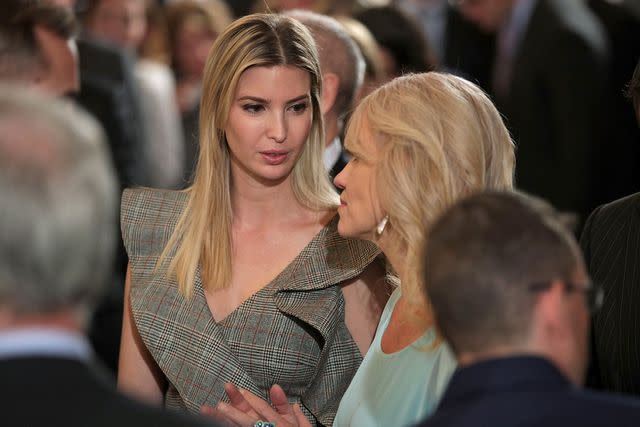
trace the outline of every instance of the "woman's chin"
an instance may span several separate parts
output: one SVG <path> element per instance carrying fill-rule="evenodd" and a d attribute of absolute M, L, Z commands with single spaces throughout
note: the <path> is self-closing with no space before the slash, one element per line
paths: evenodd
<path fill-rule="evenodd" d="M 345 238 L 350 238 L 364 240 L 372 240 L 372 233 L 355 230 L 351 227 L 341 218 L 338 223 L 337 230 L 340 235 Z"/>
<path fill-rule="evenodd" d="M 338 233 L 343 237 L 352 237 L 349 232 L 350 231 L 344 220 L 341 217 L 338 222 L 337 229 Z"/>

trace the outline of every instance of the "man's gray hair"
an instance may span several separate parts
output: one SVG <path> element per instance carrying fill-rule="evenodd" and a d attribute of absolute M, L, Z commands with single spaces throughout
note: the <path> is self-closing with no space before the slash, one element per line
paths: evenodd
<path fill-rule="evenodd" d="M 0 87 L 0 306 L 5 306 L 17 314 L 42 314 L 71 308 L 87 315 L 101 295 L 112 267 L 112 258 L 117 230 L 115 213 L 117 200 L 115 175 L 106 149 L 102 130 L 92 118 L 63 101 L 41 97 L 25 89 Z"/>
<path fill-rule="evenodd" d="M 342 25 L 335 19 L 328 16 L 304 10 L 293 10 L 285 12 L 285 14 L 302 22 L 312 33 L 318 49 L 320 62 L 323 73 L 328 72 L 335 73 L 340 79 L 337 97 L 333 108 L 337 114 L 339 119 L 343 119 L 352 107 L 357 93 L 363 82 L 365 70 L 365 62 L 362 54 L 357 45 Z"/>

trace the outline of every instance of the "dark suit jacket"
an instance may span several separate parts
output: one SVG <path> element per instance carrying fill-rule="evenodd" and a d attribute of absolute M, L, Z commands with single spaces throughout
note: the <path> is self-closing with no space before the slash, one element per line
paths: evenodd
<path fill-rule="evenodd" d="M 640 332 L 638 328 L 640 319 L 640 192 L 596 209 L 589 218 L 582 233 L 581 244 L 587 265 L 593 281 L 603 287 L 605 292 L 603 307 L 593 317 L 592 338 L 593 342 L 592 363 L 587 385 L 603 389 L 640 395 Z"/>
<path fill-rule="evenodd" d="M 589 0 L 588 5 L 601 21 L 606 31 L 611 49 L 610 76 L 608 95 L 611 99 L 606 102 L 611 110 L 611 125 L 602 155 L 603 168 L 599 174 L 601 196 L 599 197 L 600 203 L 606 203 L 640 190 L 640 130 L 632 103 L 625 95 L 626 89 L 640 56 L 640 0 L 623 0 L 614 2 L 610 0 Z"/>
<path fill-rule="evenodd" d="M 607 55 L 605 35 L 597 20 L 581 1 L 538 0 L 533 10 L 527 27 L 511 65 L 510 80 L 506 96 L 496 96 L 496 105 L 505 116 L 507 125 L 517 144 L 516 183 L 519 188 L 545 198 L 558 208 L 573 211 L 586 216 L 593 207 L 592 176 L 595 162 L 594 155 L 603 138 L 604 125 L 607 121 L 603 102 L 607 79 Z"/>
<path fill-rule="evenodd" d="M 134 81 L 131 61 L 124 52 L 116 47 L 94 39 L 83 37 L 78 40 L 78 48 L 81 85 L 77 100 L 79 104 L 95 116 L 104 128 L 109 149 L 121 188 L 146 185 L 150 182 L 144 157 L 145 137 L 143 130 L 140 108 Z M 100 302 L 94 315 L 90 331 L 90 338 L 97 355 L 114 373 L 117 367 L 122 318 L 123 296 L 123 287 L 127 263 L 127 255 L 118 229 L 117 241 L 120 242 L 116 252 L 113 278 L 107 294 Z M 118 212 L 114 212 L 115 217 L 119 217 Z"/>
<path fill-rule="evenodd" d="M 59 358 L 34 357 L 28 358 L 0 359 L 0 367 L 2 412 L 0 416 L 0 425 L 7 427 L 141 427 L 149 426 L 166 427 L 212 426 L 205 420 L 188 418 L 181 415 L 169 413 L 137 403 L 117 393 L 108 380 L 94 369 L 79 361 Z"/>
<path fill-rule="evenodd" d="M 89 38 L 78 38 L 78 49 L 81 85 L 78 102 L 98 119 L 105 130 L 116 170 L 122 189 L 134 186 L 143 186 L 149 183 L 144 156 L 145 138 L 141 111 L 134 79 L 131 61 L 124 52 L 114 46 Z"/>
<path fill-rule="evenodd" d="M 495 56 L 495 35 L 481 31 L 472 23 L 464 19 L 454 7 L 448 7 L 446 21 L 444 63 L 445 69 L 476 83 L 487 90 L 490 88 L 493 57 Z"/>
<path fill-rule="evenodd" d="M 454 373 L 435 413 L 418 426 L 423 427 L 563 427 L 575 426 L 588 427 L 637 427 L 640 423 L 640 401 L 577 389 L 550 363 L 544 359 L 535 357 L 514 357 L 486 361 L 462 368 Z"/>

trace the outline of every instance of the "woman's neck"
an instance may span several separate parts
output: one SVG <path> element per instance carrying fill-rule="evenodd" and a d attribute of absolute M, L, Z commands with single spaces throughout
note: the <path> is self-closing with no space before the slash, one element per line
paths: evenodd
<path fill-rule="evenodd" d="M 300 221 L 301 217 L 310 214 L 309 209 L 301 205 L 295 196 L 291 187 L 290 178 L 271 186 L 246 179 L 235 179 L 231 191 L 231 197 L 234 227 L 239 227 L 246 230 L 269 228 L 293 222 Z"/>
<path fill-rule="evenodd" d="M 387 233 L 373 239 L 373 241 L 381 250 L 384 254 L 392 268 L 400 280 L 400 283 L 406 276 L 405 265 L 404 260 L 406 251 L 403 249 L 403 245 L 399 241 L 399 239 L 395 238 L 387 232 Z"/>
<path fill-rule="evenodd" d="M 380 248 L 400 281 L 400 286 L 404 282 L 406 283 L 407 274 L 412 272 L 407 268 L 416 268 L 419 266 L 407 266 L 406 262 L 406 256 L 407 252 L 406 245 L 397 238 L 391 233 L 384 234 L 373 241 L 380 247 Z M 408 319 L 411 321 L 415 331 L 422 332 L 432 325 L 433 321 L 431 311 L 426 302 L 420 295 L 415 295 L 408 292 L 402 292 L 402 296 L 398 304 L 403 308 L 398 316 L 401 319 Z"/>

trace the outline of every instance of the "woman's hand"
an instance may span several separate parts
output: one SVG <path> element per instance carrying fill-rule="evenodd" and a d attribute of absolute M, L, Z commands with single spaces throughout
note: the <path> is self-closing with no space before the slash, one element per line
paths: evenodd
<path fill-rule="evenodd" d="M 270 395 L 273 407 L 267 402 L 247 390 L 239 389 L 234 384 L 226 383 L 225 390 L 231 403 L 219 402 L 215 408 L 206 405 L 202 407 L 201 413 L 212 417 L 228 426 L 239 427 L 252 427 L 260 420 L 272 423 L 279 427 L 311 427 L 310 423 L 297 404 L 290 405 L 283 389 L 277 385 L 271 386 Z"/>

